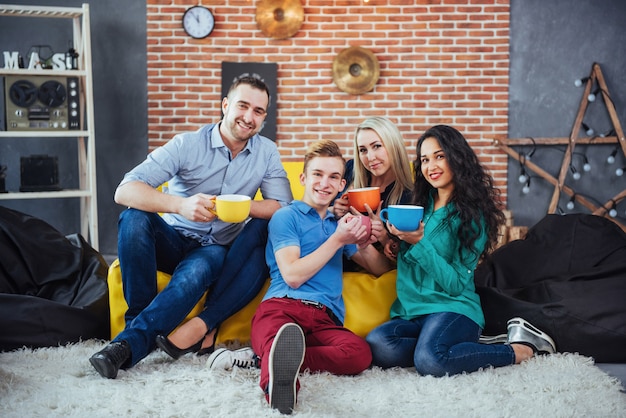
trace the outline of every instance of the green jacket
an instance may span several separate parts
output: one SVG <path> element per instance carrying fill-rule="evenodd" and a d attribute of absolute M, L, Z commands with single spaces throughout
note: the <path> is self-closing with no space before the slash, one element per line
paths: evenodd
<path fill-rule="evenodd" d="M 432 197 L 424 211 L 424 236 L 421 241 L 412 246 L 402 241 L 397 260 L 397 298 L 391 307 L 390 318 L 401 318 L 409 320 L 422 315 L 441 312 L 453 312 L 464 315 L 476 322 L 482 329 L 486 325 L 479 297 L 475 291 L 474 271 L 487 241 L 487 235 L 484 222 L 481 222 L 481 234 L 474 244 L 478 255 L 466 249 L 459 255 L 459 243 L 457 232 L 460 222 L 458 215 L 450 215 L 454 208 L 452 203 L 433 212 L 433 202 Z"/>

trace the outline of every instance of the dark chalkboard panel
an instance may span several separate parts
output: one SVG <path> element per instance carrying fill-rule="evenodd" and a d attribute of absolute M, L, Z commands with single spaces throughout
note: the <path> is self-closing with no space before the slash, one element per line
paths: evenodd
<path fill-rule="evenodd" d="M 626 32 L 623 27 L 626 14 L 626 2 L 619 0 L 596 1 L 592 0 L 511 0 L 511 43 L 509 121 L 509 137 L 569 137 L 582 98 L 583 88 L 574 86 L 574 80 L 589 75 L 594 62 L 599 62 L 623 128 L 626 120 Z M 566 182 L 569 186 L 603 203 L 626 187 L 626 177 L 615 176 L 615 169 L 626 165 L 620 154 L 613 165 L 606 164 L 606 158 L 615 147 L 611 145 L 596 145 L 588 147 L 577 147 L 573 162 L 579 172 L 585 157 L 593 168 L 576 182 L 570 175 Z M 519 162 L 509 160 L 508 205 L 513 212 L 515 224 L 531 226 L 545 216 L 554 188 L 541 178 L 532 178 L 529 194 L 522 193 L 522 185 L 517 179 L 520 173 Z M 551 174 L 558 176 L 565 146 L 537 147 L 532 160 Z M 584 122 L 600 134 L 611 129 L 610 118 L 601 99 L 589 104 Z M 563 196 L 559 205 L 565 212 L 569 197 Z M 619 215 L 625 218 L 626 201 L 619 205 Z M 589 213 L 586 209 L 577 206 L 573 212 Z M 530 153 L 530 147 L 517 149 Z"/>

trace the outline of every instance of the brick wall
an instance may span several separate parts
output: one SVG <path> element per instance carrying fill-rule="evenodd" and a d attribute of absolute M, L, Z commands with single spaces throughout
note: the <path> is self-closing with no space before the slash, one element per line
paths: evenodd
<path fill-rule="evenodd" d="M 215 13 L 216 28 L 208 38 L 195 40 L 187 36 L 181 26 L 182 14 L 193 3 L 186 0 L 148 0 L 148 70 L 149 144 L 151 149 L 166 142 L 177 132 L 195 129 L 202 124 L 219 120 L 220 114 L 222 61 L 247 62 L 273 62 L 278 64 L 277 143 L 284 161 L 299 161 L 308 143 L 323 137 L 339 142 L 347 157 L 352 157 L 353 132 L 359 122 L 371 115 L 386 116 L 395 122 L 403 133 L 411 161 L 415 158 L 415 142 L 424 130 L 435 124 L 449 124 L 463 132 L 506 196 L 507 157 L 491 145 L 494 137 L 506 137 L 508 121 L 509 47 L 509 0 L 350 0 L 301 0 L 304 10 L 304 23 L 295 36 L 282 40 L 269 39 L 256 27 L 256 0 L 215 0 L 202 2 Z M 332 61 L 339 52 L 351 46 L 361 46 L 373 52 L 380 63 L 380 78 L 373 91 L 362 95 L 352 95 L 339 90 L 332 79 Z"/>

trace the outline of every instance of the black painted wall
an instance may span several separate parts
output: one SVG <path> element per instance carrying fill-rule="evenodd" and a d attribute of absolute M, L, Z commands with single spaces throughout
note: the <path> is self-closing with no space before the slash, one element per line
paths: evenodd
<path fill-rule="evenodd" d="M 144 158 L 148 148 L 147 124 L 146 17 L 146 2 L 138 0 L 44 0 L 34 1 L 10 0 L 9 4 L 79 7 L 85 2 L 90 4 L 92 55 L 95 105 L 96 163 L 98 191 L 99 248 L 101 253 L 111 255 L 117 253 L 117 219 L 122 208 L 113 202 L 113 193 L 123 174 Z M 60 185 L 64 188 L 76 188 L 78 184 L 76 161 L 76 141 L 72 139 L 17 139 L 0 139 L 0 165 L 8 165 L 7 190 L 18 191 L 20 183 L 19 166 L 20 155 L 46 154 L 59 156 Z M 0 17 L 0 51 L 19 51 L 25 57 L 32 45 L 50 45 L 55 52 L 65 52 L 72 35 L 72 22 L 67 19 L 41 19 Z M 80 212 L 78 199 L 48 199 L 44 200 L 1 200 L 0 204 L 42 218 L 64 234 L 80 232 Z"/>
<path fill-rule="evenodd" d="M 599 63 L 623 128 L 626 128 L 626 33 L 624 22 L 626 15 L 626 2 L 619 0 L 511 0 L 511 48 L 509 124 L 509 137 L 569 137 L 582 99 L 584 87 L 575 87 L 574 80 L 589 76 L 594 61 Z M 606 157 L 615 149 L 614 145 L 576 146 L 573 162 L 575 169 L 582 174 L 580 180 L 574 180 L 570 172 L 566 180 L 568 186 L 594 200 L 604 203 L 626 187 L 626 176 L 617 176 L 614 171 L 626 163 L 620 150 L 614 164 L 607 164 Z M 529 192 L 524 194 L 518 178 L 520 174 L 519 162 L 509 159 L 508 206 L 513 212 L 515 224 L 532 226 L 545 216 L 555 188 L 540 177 L 532 177 Z M 537 146 L 532 161 L 557 178 L 566 146 Z M 597 133 L 605 133 L 613 127 L 602 98 L 589 105 L 583 121 Z M 562 194 L 559 206 L 565 213 L 590 213 L 587 209 L 578 204 L 571 211 L 566 208 L 570 197 Z M 622 223 L 626 222 L 626 201 L 622 201 L 617 208 Z M 582 171 L 585 156 L 591 165 L 591 172 Z M 530 153 L 533 147 L 515 147 L 519 152 Z"/>

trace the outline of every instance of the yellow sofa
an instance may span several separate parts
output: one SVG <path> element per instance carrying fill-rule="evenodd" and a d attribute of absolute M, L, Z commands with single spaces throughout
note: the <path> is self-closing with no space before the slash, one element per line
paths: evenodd
<path fill-rule="evenodd" d="M 346 307 L 345 326 L 363 338 L 371 329 L 389 319 L 389 309 L 395 298 L 396 271 L 393 270 L 377 278 L 371 274 L 348 272 L 344 273 L 344 282 L 343 295 Z M 246 306 L 223 323 L 220 327 L 216 343 L 228 345 L 233 343 L 246 344 L 250 338 L 250 325 L 253 314 L 261 301 L 269 285 L 269 278 L 260 293 Z M 108 277 L 111 335 L 112 340 L 125 327 L 124 314 L 128 307 L 123 296 L 121 276 L 119 263 L 116 259 L 109 268 Z M 299 181 L 299 175 L 302 169 L 302 163 L 296 162 L 283 162 L 290 181 L 294 198 L 299 199 L 303 196 L 303 189 Z M 169 275 L 162 272 L 157 272 L 157 287 L 160 292 L 170 280 Z M 202 309 L 204 302 L 204 296 L 187 317 L 185 321 L 197 315 Z"/>

